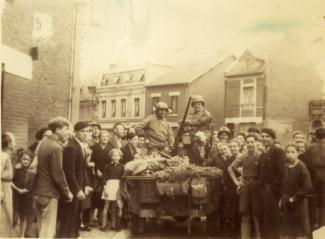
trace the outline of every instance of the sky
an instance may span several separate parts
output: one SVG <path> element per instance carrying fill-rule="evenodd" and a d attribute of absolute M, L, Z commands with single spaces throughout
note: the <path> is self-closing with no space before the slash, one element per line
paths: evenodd
<path fill-rule="evenodd" d="M 266 47 L 283 38 L 288 32 L 298 37 L 306 52 L 306 56 L 314 62 L 316 68 L 325 80 L 325 0 L 304 1 L 300 0 L 271 0 L 265 1 L 255 0 L 122 0 L 89 0 L 85 13 L 84 35 L 82 53 L 82 77 L 84 81 L 98 80 L 104 72 L 141 68 L 147 63 L 154 63 L 174 66 L 190 59 L 214 56 L 221 52 L 239 56 L 247 47 L 253 51 L 262 46 Z"/>

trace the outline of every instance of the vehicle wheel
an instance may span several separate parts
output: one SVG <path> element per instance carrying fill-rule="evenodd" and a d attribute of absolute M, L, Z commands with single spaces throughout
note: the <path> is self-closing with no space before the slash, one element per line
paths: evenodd
<path fill-rule="evenodd" d="M 178 222 L 180 223 L 185 222 L 188 218 L 189 217 L 181 216 L 174 216 L 173 218 Z"/>
<path fill-rule="evenodd" d="M 138 231 L 140 235 L 145 233 L 145 229 L 146 223 L 145 218 L 139 218 L 139 220 Z"/>
<path fill-rule="evenodd" d="M 137 235 L 139 234 L 139 219 L 140 219 L 138 215 L 134 214 L 131 214 L 131 230 L 132 234 Z"/>
<path fill-rule="evenodd" d="M 213 212 L 209 214 L 206 217 L 206 229 L 208 234 L 211 235 L 216 235 L 217 231 L 217 229 L 216 229 L 218 226 L 216 222 L 217 222 L 218 214 L 218 212 Z"/>

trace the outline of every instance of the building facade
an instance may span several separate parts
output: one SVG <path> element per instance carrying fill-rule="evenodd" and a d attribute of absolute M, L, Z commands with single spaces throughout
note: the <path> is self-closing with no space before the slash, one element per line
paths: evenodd
<path fill-rule="evenodd" d="M 100 86 L 97 87 L 96 94 L 98 100 L 97 113 L 97 119 L 103 128 L 111 129 L 116 122 L 121 122 L 127 126 L 130 126 L 142 120 L 145 114 L 144 110 L 145 110 L 145 69 L 140 69 L 136 70 L 104 74 Z"/>
<path fill-rule="evenodd" d="M 96 86 L 90 86 L 82 85 L 80 89 L 80 94 L 79 113 L 79 120 L 92 122 L 90 121 L 97 121 L 97 106 L 99 102 L 97 97 L 96 90 Z"/>
<path fill-rule="evenodd" d="M 246 50 L 233 67 L 225 73 L 225 124 L 235 133 L 241 132 L 246 132 L 249 127 L 257 125 L 257 126 L 261 126 L 264 118 L 264 99 L 265 93 L 264 89 L 265 83 L 265 61 L 253 56 L 250 51 Z"/>
<path fill-rule="evenodd" d="M 301 48 L 295 39 L 286 39 L 278 45 L 274 47 L 271 56 L 266 60 L 260 59 L 256 57 L 248 50 L 245 51 L 233 67 L 229 69 L 225 74 L 226 87 L 225 90 L 226 94 L 225 111 L 226 116 L 225 123 L 232 129 L 235 134 L 242 131 L 246 131 L 248 127 L 253 126 L 261 127 L 264 126 L 273 128 L 277 131 L 278 139 L 285 144 L 291 140 L 291 133 L 295 130 L 301 130 L 308 134 L 310 125 L 308 107 L 310 101 L 314 99 L 320 99 L 322 95 L 322 87 L 323 83 L 321 78 L 313 65 L 309 63 L 307 59 L 299 55 Z"/>
<path fill-rule="evenodd" d="M 1 127 L 2 131 L 9 131 L 15 133 L 17 140 L 17 145 L 22 146 L 26 146 L 33 141 L 35 132 L 41 127 L 47 124 L 52 117 L 59 115 L 69 118 L 69 111 L 71 83 L 71 69 L 73 50 L 74 2 L 62 0 L 55 1 L 33 0 L 28 1 L 20 0 L 7 1 L 2 14 L 1 54 L 2 72 L 2 108 Z"/>
<path fill-rule="evenodd" d="M 178 123 L 183 117 L 189 96 L 198 95 L 196 94 L 202 95 L 205 99 L 206 104 L 206 109 L 211 112 L 213 119 L 213 124 L 217 127 L 224 125 L 224 106 L 225 102 L 224 87 L 224 73 L 235 60 L 235 56 L 229 56 L 227 57 L 216 57 L 189 62 L 176 66 L 168 72 L 152 82 L 146 85 L 146 115 L 152 114 L 154 105 L 159 101 L 163 101 L 167 103 L 171 109 L 171 113 L 169 114 L 168 118 L 174 128 L 178 127 Z"/>

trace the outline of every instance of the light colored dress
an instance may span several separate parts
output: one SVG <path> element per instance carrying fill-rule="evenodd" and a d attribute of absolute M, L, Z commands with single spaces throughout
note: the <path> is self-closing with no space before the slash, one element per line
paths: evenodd
<path fill-rule="evenodd" d="M 118 195 L 120 187 L 120 180 L 116 179 L 109 179 L 111 180 L 107 180 L 106 184 L 105 184 L 103 192 L 102 197 L 103 200 L 116 201 L 118 199 Z"/>
<path fill-rule="evenodd" d="M 0 237 L 12 237 L 13 235 L 13 215 L 12 194 L 11 181 L 13 178 L 13 168 L 11 163 L 9 154 L 5 152 L 1 151 L 1 157 L 0 161 L 1 165 L 1 200 L 0 223 Z"/>

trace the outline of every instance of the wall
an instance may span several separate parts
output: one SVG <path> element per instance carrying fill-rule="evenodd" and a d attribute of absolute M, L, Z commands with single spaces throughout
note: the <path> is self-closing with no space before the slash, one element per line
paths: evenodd
<path fill-rule="evenodd" d="M 236 60 L 233 56 L 227 58 L 221 63 L 217 65 L 212 69 L 207 72 L 200 77 L 189 85 L 189 95 L 194 95 L 198 94 L 203 96 L 206 102 L 205 108 L 210 111 L 214 119 L 213 122 L 216 128 L 223 126 L 225 122 L 225 84 L 224 73 L 227 68 Z"/>
<path fill-rule="evenodd" d="M 301 130 L 307 133 L 309 124 L 308 107 L 309 101 L 315 99 L 321 99 L 322 93 L 321 91 L 323 83 L 314 66 L 309 62 L 296 39 L 287 39 L 281 44 L 282 50 L 276 51 L 273 57 L 267 62 L 266 75 L 266 119 L 270 120 L 265 124 L 271 126 L 280 124 L 284 129 L 281 136 L 285 140 L 291 137 L 291 131 L 296 130 Z"/>
<path fill-rule="evenodd" d="M 54 1 L 40 0 L 17 0 L 8 2 L 2 18 L 2 43 L 29 55 L 31 47 L 38 47 L 38 60 L 33 61 L 33 67 L 32 80 L 29 82 L 30 92 L 26 101 L 28 105 L 24 108 L 28 115 L 28 140 L 30 144 L 33 141 L 35 132 L 42 126 L 46 125 L 51 118 L 58 115 L 68 117 L 70 80 L 72 49 L 73 19 L 74 12 L 73 1 L 59 0 Z M 24 100 L 19 92 L 25 90 L 19 87 L 25 84 L 23 81 L 16 81 L 15 85 L 9 84 L 4 88 L 5 92 L 18 90 L 14 100 L 10 94 L 4 100 L 9 104 L 15 100 L 20 101 Z"/>
<path fill-rule="evenodd" d="M 27 140 L 28 136 L 28 106 L 30 91 L 30 80 L 24 79 L 11 74 L 5 73 L 3 82 L 4 84 L 4 89 L 11 89 L 4 91 L 3 99 L 4 99 L 1 111 L 1 131 L 4 132 L 9 131 L 15 135 L 16 141 L 17 146 L 21 146 L 26 147 L 28 144 Z"/>
<path fill-rule="evenodd" d="M 188 101 L 187 86 L 183 84 L 180 84 L 176 85 L 156 86 L 146 87 L 146 108 L 145 115 L 147 116 L 152 114 L 152 101 L 151 94 L 155 94 L 159 93 L 161 94 L 160 101 L 166 102 L 170 107 L 171 103 L 171 97 L 169 96 L 169 92 L 180 92 L 180 94 L 178 100 L 178 114 L 174 116 L 170 115 L 168 118 L 168 120 L 175 123 L 181 120 L 185 111 L 187 102 Z M 177 124 L 173 124 L 174 127 Z"/>

